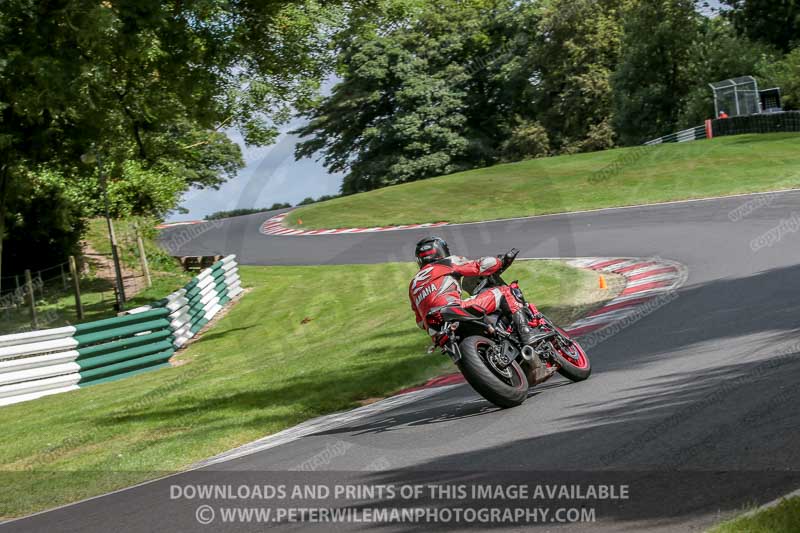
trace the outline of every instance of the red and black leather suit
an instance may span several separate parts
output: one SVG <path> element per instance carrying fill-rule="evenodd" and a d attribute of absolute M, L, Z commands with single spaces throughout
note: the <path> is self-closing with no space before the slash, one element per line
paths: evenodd
<path fill-rule="evenodd" d="M 416 318 L 417 325 L 424 330 L 430 329 L 424 319 L 432 309 L 448 305 L 460 305 L 466 308 L 474 306 L 481 307 L 488 313 L 501 309 L 512 314 L 521 309 L 521 304 L 513 295 L 509 286 L 495 287 L 476 296 L 462 300 L 462 292 L 460 281 L 463 276 L 485 276 L 493 274 L 502 268 L 503 262 L 499 257 L 485 257 L 478 260 L 471 260 L 458 256 L 449 256 L 435 262 L 423 265 L 411 282 L 409 288 L 409 296 Z M 433 329 L 428 332 L 434 334 Z"/>

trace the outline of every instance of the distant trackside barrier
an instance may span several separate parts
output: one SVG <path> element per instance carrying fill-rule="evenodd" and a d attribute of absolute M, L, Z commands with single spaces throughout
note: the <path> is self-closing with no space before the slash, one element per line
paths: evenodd
<path fill-rule="evenodd" d="M 230 301 L 242 292 L 235 255 L 229 255 L 202 271 L 182 288 L 155 303 L 134 309 L 122 316 L 71 326 L 0 336 L 0 406 L 21 402 L 86 386 L 120 379 L 166 366 L 171 356 L 204 326 Z"/>
<path fill-rule="evenodd" d="M 707 138 L 707 130 L 705 126 L 699 126 L 697 127 L 691 128 L 646 142 L 645 145 L 653 145 L 665 143 L 675 143 L 693 141 Z"/>
<path fill-rule="evenodd" d="M 648 141 L 644 145 L 651 145 L 692 141 L 722 136 L 757 133 L 800 132 L 800 112 L 794 111 L 789 111 L 737 116 L 724 119 L 707 120 L 705 125 L 695 127 Z"/>
<path fill-rule="evenodd" d="M 765 113 L 753 115 L 731 117 L 727 119 L 719 119 L 711 121 L 712 133 L 714 137 L 753 133 L 769 133 L 792 132 L 800 132 L 800 112 L 794 111 L 787 112 Z"/>

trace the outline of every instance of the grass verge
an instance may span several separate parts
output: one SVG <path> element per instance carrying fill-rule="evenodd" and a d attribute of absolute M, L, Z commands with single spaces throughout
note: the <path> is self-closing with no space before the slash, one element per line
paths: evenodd
<path fill-rule="evenodd" d="M 782 501 L 776 506 L 745 517 L 741 517 L 719 525 L 712 529 L 709 533 L 794 533 L 800 530 L 800 497 L 794 497 Z"/>
<path fill-rule="evenodd" d="M 500 165 L 389 187 L 366 193 L 343 197 L 294 210 L 287 218 L 287 224 L 306 229 L 383 226 L 443 221 L 457 223 L 669 201 L 800 187 L 800 135 L 788 133 L 733 136 L 693 142 L 618 149 L 592 153 L 539 159 Z"/>
<path fill-rule="evenodd" d="M 251 289 L 217 324 L 176 357 L 180 365 L 112 383 L 103 384 L 0 409 L 5 444 L 0 449 L 0 517 L 14 517 L 110 491 L 183 468 L 199 460 L 294 425 L 309 418 L 358 405 L 359 400 L 381 396 L 422 381 L 452 367 L 442 355 L 425 355 L 428 338 L 415 327 L 407 299 L 406 286 L 416 270 L 412 264 L 307 267 L 240 267 L 244 285 Z M 529 298 L 563 325 L 584 312 L 581 304 L 597 285 L 597 274 L 552 261 L 515 263 L 508 275 L 519 279 Z"/>

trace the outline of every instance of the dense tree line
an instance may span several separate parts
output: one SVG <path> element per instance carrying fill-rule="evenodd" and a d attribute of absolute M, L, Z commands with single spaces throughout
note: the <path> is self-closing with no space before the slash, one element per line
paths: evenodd
<path fill-rule="evenodd" d="M 701 123 L 715 113 L 708 82 L 749 74 L 756 75 L 764 85 L 783 87 L 785 108 L 797 108 L 800 103 L 800 3 L 794 1 L 730 0 L 725 10 L 711 17 L 692 0 L 547 0 L 520 2 L 509 0 L 441 0 L 434 3 L 399 0 L 385 0 L 369 19 L 337 42 L 339 82 L 328 97 L 303 110 L 310 123 L 297 131 L 306 139 L 298 147 L 296 157 L 319 157 L 330 171 L 346 173 L 341 192 L 348 194 L 506 161 L 598 150 L 620 145 L 631 145 Z"/>
<path fill-rule="evenodd" d="M 291 207 L 291 204 L 282 204 L 276 203 L 270 208 L 265 207 L 261 208 L 242 208 L 230 210 L 223 210 L 215 212 L 205 216 L 203 220 L 216 220 L 253 214 L 264 212 L 274 209 L 280 209 L 284 207 Z"/>
<path fill-rule="evenodd" d="M 328 67 L 327 27 L 334 27 L 339 10 L 334 2 L 269 0 L 257 3 L 246 0 L 186 0 L 171 2 L 148 0 L 58 0 L 50 2 L 7 0 L 0 11 L 0 255 L 8 272 L 62 262 L 64 254 L 74 250 L 85 219 L 102 211 L 99 165 L 81 163 L 83 155 L 101 161 L 108 184 L 112 215 L 161 215 L 176 207 L 181 194 L 190 187 L 217 187 L 244 166 L 240 148 L 222 132 L 229 127 L 239 129 L 248 145 L 270 144 L 277 136 L 277 126 L 290 118 L 292 105 L 300 106 L 314 96 Z"/>
<path fill-rule="evenodd" d="M 273 206 L 260 208 L 241 208 L 229 210 L 225 210 L 217 211 L 204 217 L 204 220 L 216 220 L 247 215 L 292 207 L 291 203 L 274 203 Z"/>
<path fill-rule="evenodd" d="M 257 208 L 239 208 L 231 210 L 224 210 L 215 212 L 204 217 L 205 220 L 216 220 L 220 219 L 240 216 L 293 207 L 291 203 L 285 202 L 276 202 L 269 207 Z M 297 203 L 294 207 L 308 205 L 333 199 L 339 195 L 324 195 L 317 198 L 307 197 Z"/>
<path fill-rule="evenodd" d="M 6 0 L 0 14 L 0 265 L 6 273 L 58 263 L 75 248 L 86 218 L 102 213 L 101 184 L 106 181 L 112 215 L 161 216 L 177 207 L 182 193 L 192 187 L 217 188 L 244 166 L 240 149 L 224 132 L 237 128 L 249 146 L 273 143 L 279 127 L 297 112 L 309 119 L 297 157 L 320 157 L 329 170 L 346 173 L 341 192 L 347 194 L 506 161 L 590 151 L 629 144 L 698 124 L 714 112 L 707 82 L 752 73 L 764 84 L 783 88 L 785 108 L 800 108 L 799 1 L 727 0 L 727 10 L 714 18 L 701 13 L 692 0 L 350 0 L 185 0 L 165 3 L 153 0 L 62 0 L 34 3 L 23 0 Z M 335 72 L 340 80 L 329 96 L 319 96 L 321 82 Z"/>

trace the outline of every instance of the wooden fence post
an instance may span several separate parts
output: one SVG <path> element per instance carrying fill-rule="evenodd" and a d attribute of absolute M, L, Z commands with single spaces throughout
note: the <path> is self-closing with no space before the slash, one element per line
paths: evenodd
<path fill-rule="evenodd" d="M 61 274 L 63 289 L 66 291 L 68 288 L 67 276 L 66 275 L 63 264 L 59 264 Z"/>
<path fill-rule="evenodd" d="M 40 271 L 38 272 L 37 273 L 37 278 L 40 291 L 40 296 L 43 300 L 44 298 L 44 284 L 41 275 L 41 271 Z"/>
<path fill-rule="evenodd" d="M 82 320 L 84 315 L 81 301 L 80 288 L 80 280 L 74 256 L 69 256 L 69 262 L 70 274 L 72 278 L 73 284 L 76 308 L 76 312 L 78 320 Z"/>
<path fill-rule="evenodd" d="M 149 288 L 152 286 L 152 282 L 150 273 L 149 266 L 143 242 L 141 235 L 137 233 L 136 239 L 142 268 L 144 274 L 147 287 Z"/>
<path fill-rule="evenodd" d="M 34 330 L 38 328 L 38 323 L 35 304 L 35 297 L 33 285 L 30 270 L 25 269 L 24 273 L 25 277 L 26 292 L 27 292 L 29 299 L 31 318 L 32 326 Z"/>

